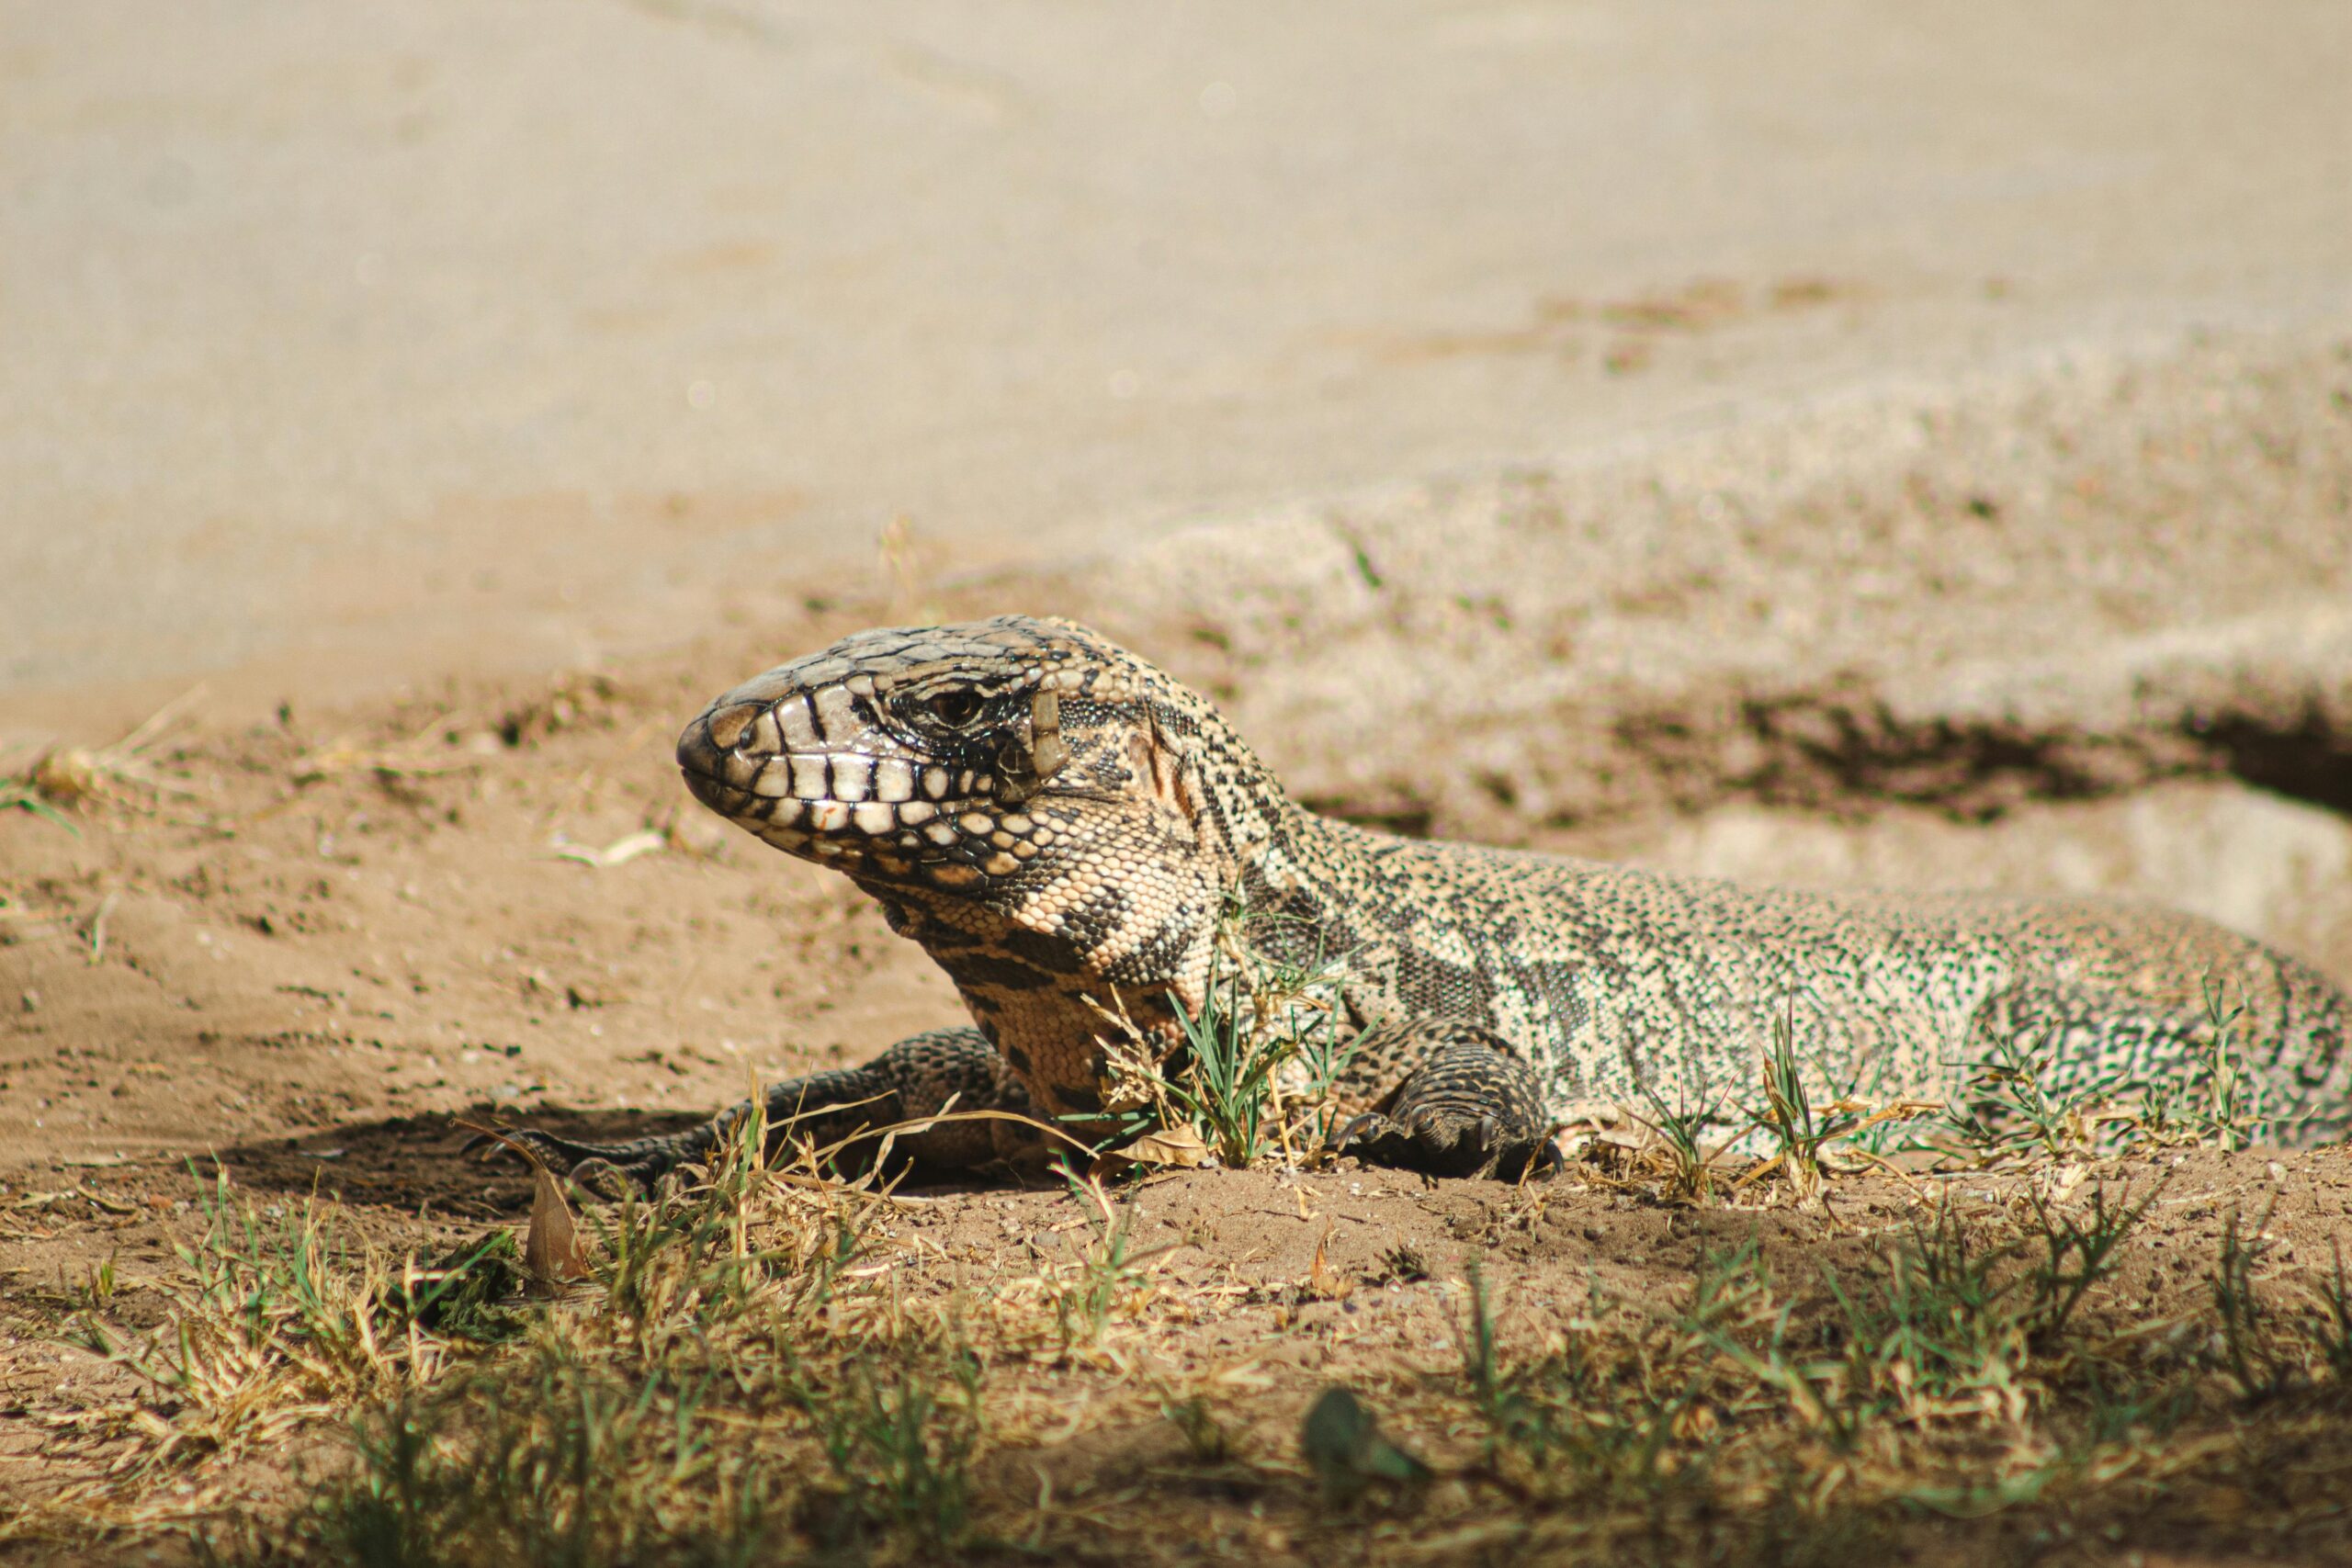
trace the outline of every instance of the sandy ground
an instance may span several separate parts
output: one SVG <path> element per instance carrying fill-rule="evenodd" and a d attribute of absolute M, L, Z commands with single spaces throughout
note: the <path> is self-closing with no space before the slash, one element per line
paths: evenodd
<path fill-rule="evenodd" d="M 1585 1519 L 1494 1494 L 1461 1404 L 1427 1401 L 1462 1373 L 1474 1270 L 1507 1355 L 1530 1355 L 1602 1299 L 1662 1312 L 1687 1302 L 1701 1261 L 1749 1248 L 1771 1278 L 1803 1288 L 1829 1273 L 1853 1282 L 1920 1232 L 1936 1202 L 1970 1225 L 2011 1225 L 2051 1190 L 2045 1171 L 1931 1184 L 1866 1176 L 1840 1179 L 1826 1207 L 1792 1204 L 1770 1186 L 1696 1205 L 1659 1201 L 1656 1186 L 1589 1168 L 1544 1188 L 1419 1180 L 1349 1163 L 1333 1171 L 1169 1172 L 1120 1193 L 1138 1264 L 1115 1328 L 1096 1355 L 1018 1355 L 992 1373 L 992 1394 L 1020 1420 L 975 1476 L 984 1517 L 1018 1525 L 1027 1546 L 933 1554 L 944 1561 L 1185 1562 L 1591 1561 Z M 2053 1517 L 2072 1561 L 2126 1568 L 2210 1568 L 2264 1561 L 2337 1562 L 2351 1545 L 2340 1497 L 2346 1428 L 2324 1404 L 2287 1439 L 2208 1429 L 2190 1434 L 2193 1474 L 2091 1495 L 2053 1514 L 1917 1510 L 1884 1550 L 1926 1568 L 2045 1561 Z M 2168 1156 L 2068 1167 L 2062 1192 L 2146 1205 L 2124 1255 L 2083 1316 L 2088 1335 L 2118 1343 L 2165 1332 L 2209 1309 L 2214 1260 L 2231 1235 L 2263 1236 L 2262 1289 L 2276 1301 L 2324 1282 L 2352 1219 L 2352 1169 L 2334 1148 L 2317 1153 Z M 310 1140 L 241 1148 L 227 1155 L 243 1194 L 274 1219 L 323 1190 L 345 1196 L 345 1233 L 427 1257 L 476 1244 L 485 1213 L 515 1206 L 515 1185 L 456 1175 L 452 1139 L 410 1121 L 338 1129 L 330 1173 Z M 923 1304 L 1000 1291 L 1080 1265 L 1100 1222 L 1068 1192 L 999 1188 L 902 1188 L 862 1266 L 889 1275 L 896 1299 Z M 16 1223 L 18 1256 L 27 1232 L 93 1235 L 119 1263 L 104 1319 L 136 1333 L 165 1310 L 153 1280 L 158 1260 L 201 1232 L 186 1201 L 151 1169 L 85 1170 Z M 0 1456 L 29 1499 L 62 1479 L 90 1475 L 131 1444 L 75 1439 L 40 1425 L 141 1393 L 129 1376 L 48 1337 L 26 1334 L 0 1366 Z M 1299 1455 L 1299 1412 L 1334 1384 L 1369 1391 L 1389 1436 L 1437 1468 L 1438 1483 L 1385 1506 L 1334 1507 L 1317 1501 Z M 257 1517 L 300 1509 L 316 1476 L 335 1474 L 332 1446 L 316 1440 L 248 1455 L 225 1470 Z M 15 1285 L 11 1325 L 54 1324 L 91 1276 L 61 1266 L 53 1280 Z M 128 1560 L 128 1544 L 49 1545 L 36 1538 L 0 1545 L 10 1563 Z M 129 1537 L 141 1562 L 203 1562 L 169 1526 Z M 1845 1561 L 1834 1529 L 1785 1556 L 1765 1550 L 1755 1562 Z M 1212 1453 L 1167 1415 L 1184 1398 L 1211 1413 Z"/>

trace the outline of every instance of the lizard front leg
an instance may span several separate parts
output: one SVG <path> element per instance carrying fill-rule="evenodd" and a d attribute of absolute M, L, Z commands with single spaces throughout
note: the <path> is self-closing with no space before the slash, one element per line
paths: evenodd
<path fill-rule="evenodd" d="M 901 1040 L 862 1066 L 817 1072 L 777 1084 L 763 1096 L 767 1154 L 775 1155 L 802 1144 L 823 1149 L 864 1133 L 949 1111 L 998 1111 L 1031 1115 L 1028 1093 L 1002 1058 L 976 1028 L 933 1031 Z M 704 1158 L 736 1134 L 754 1108 L 747 1100 L 681 1133 L 608 1145 L 584 1144 L 529 1128 L 503 1134 L 599 1196 L 616 1199 L 646 1189 L 680 1164 Z M 928 1169 L 961 1168 L 1023 1153 L 1035 1135 L 1017 1123 L 989 1120 L 948 1122 L 898 1138 L 895 1147 Z M 854 1169 L 875 1156 L 877 1139 L 854 1142 L 835 1159 Z M 468 1151 L 500 1141 L 484 1135 L 469 1141 Z"/>
<path fill-rule="evenodd" d="M 1359 1065 L 1414 1063 L 1403 1080 L 1378 1108 L 1352 1118 L 1333 1138 L 1333 1149 L 1375 1162 L 1442 1176 L 1548 1176 L 1562 1164 L 1539 1080 L 1529 1059 L 1498 1035 L 1475 1026 L 1436 1019 L 1409 1019 L 1376 1024 L 1358 1043 L 1354 1059 Z"/>

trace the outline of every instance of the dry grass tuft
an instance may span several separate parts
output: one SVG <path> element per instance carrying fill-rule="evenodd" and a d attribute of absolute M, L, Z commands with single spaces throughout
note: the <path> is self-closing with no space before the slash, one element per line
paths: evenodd
<path fill-rule="evenodd" d="M 162 795 L 187 796 L 198 792 L 187 780 L 159 772 L 157 752 L 176 730 L 206 689 L 198 684 L 164 705 L 119 740 L 99 748 L 55 747 L 40 753 L 21 773 L 0 782 L 0 809 L 22 809 L 72 829 L 66 812 L 103 804 L 121 805 Z"/>

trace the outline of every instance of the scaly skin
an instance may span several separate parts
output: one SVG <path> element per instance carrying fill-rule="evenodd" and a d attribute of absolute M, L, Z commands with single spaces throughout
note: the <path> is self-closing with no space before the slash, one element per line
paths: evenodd
<path fill-rule="evenodd" d="M 958 1109 L 1005 1108 L 1087 1126 L 1113 1093 L 1098 1004 L 1119 1006 L 1158 1043 L 1178 1039 L 1170 995 L 1201 1008 L 1221 913 L 1236 903 L 1256 913 L 1244 938 L 1271 961 L 1339 958 L 1339 1026 L 1373 1029 L 1340 1087 L 1356 1117 L 1344 1142 L 1365 1157 L 1444 1173 L 1514 1172 L 1555 1159 L 1548 1136 L 1558 1121 L 1640 1099 L 1640 1085 L 1693 1105 L 1748 1098 L 1773 1017 L 1789 1012 L 1815 1088 L 1886 1097 L 1956 1098 L 1996 1042 L 2056 1040 L 2060 1078 L 2180 1081 L 2210 1032 L 2204 987 L 2225 986 L 2267 1111 L 2303 1143 L 2344 1135 L 2352 1110 L 2346 996 L 2304 964 L 2208 922 L 2159 908 L 2075 901 L 1763 891 L 1554 857 L 1389 837 L 1317 817 L 1296 806 L 1209 703 L 1150 665 L 1069 622 L 1011 616 L 955 626 L 866 631 L 729 691 L 686 728 L 676 750 L 688 787 L 703 804 L 777 849 L 844 873 L 952 976 L 973 1021 L 893 1045 L 864 1068 L 782 1084 L 769 1098 L 770 1122 L 862 1099 L 824 1124 L 828 1132 Z M 684 1135 L 603 1147 L 520 1134 L 610 1189 L 710 1149 L 741 1108 Z M 950 1123 L 902 1144 L 921 1160 L 947 1167 L 1025 1150 L 1014 1122 Z"/>

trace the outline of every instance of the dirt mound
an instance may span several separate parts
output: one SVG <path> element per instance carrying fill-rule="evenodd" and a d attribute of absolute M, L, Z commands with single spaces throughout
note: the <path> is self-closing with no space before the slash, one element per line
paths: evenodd
<path fill-rule="evenodd" d="M 1223 700 L 1302 795 L 1345 811 L 1491 838 L 1738 799 L 1853 811 L 1905 801 L 1983 818 L 2024 800 L 2109 795 L 2182 773 L 2227 774 L 2340 810 L 2352 804 L 2352 341 L 2233 337 L 2124 357 L 2086 355 L 1963 391 L 1873 399 L 1780 423 L 1655 445 L 1573 468 L 1534 468 L 1376 492 L 1194 529 L 1075 575 L 1069 600 Z"/>

